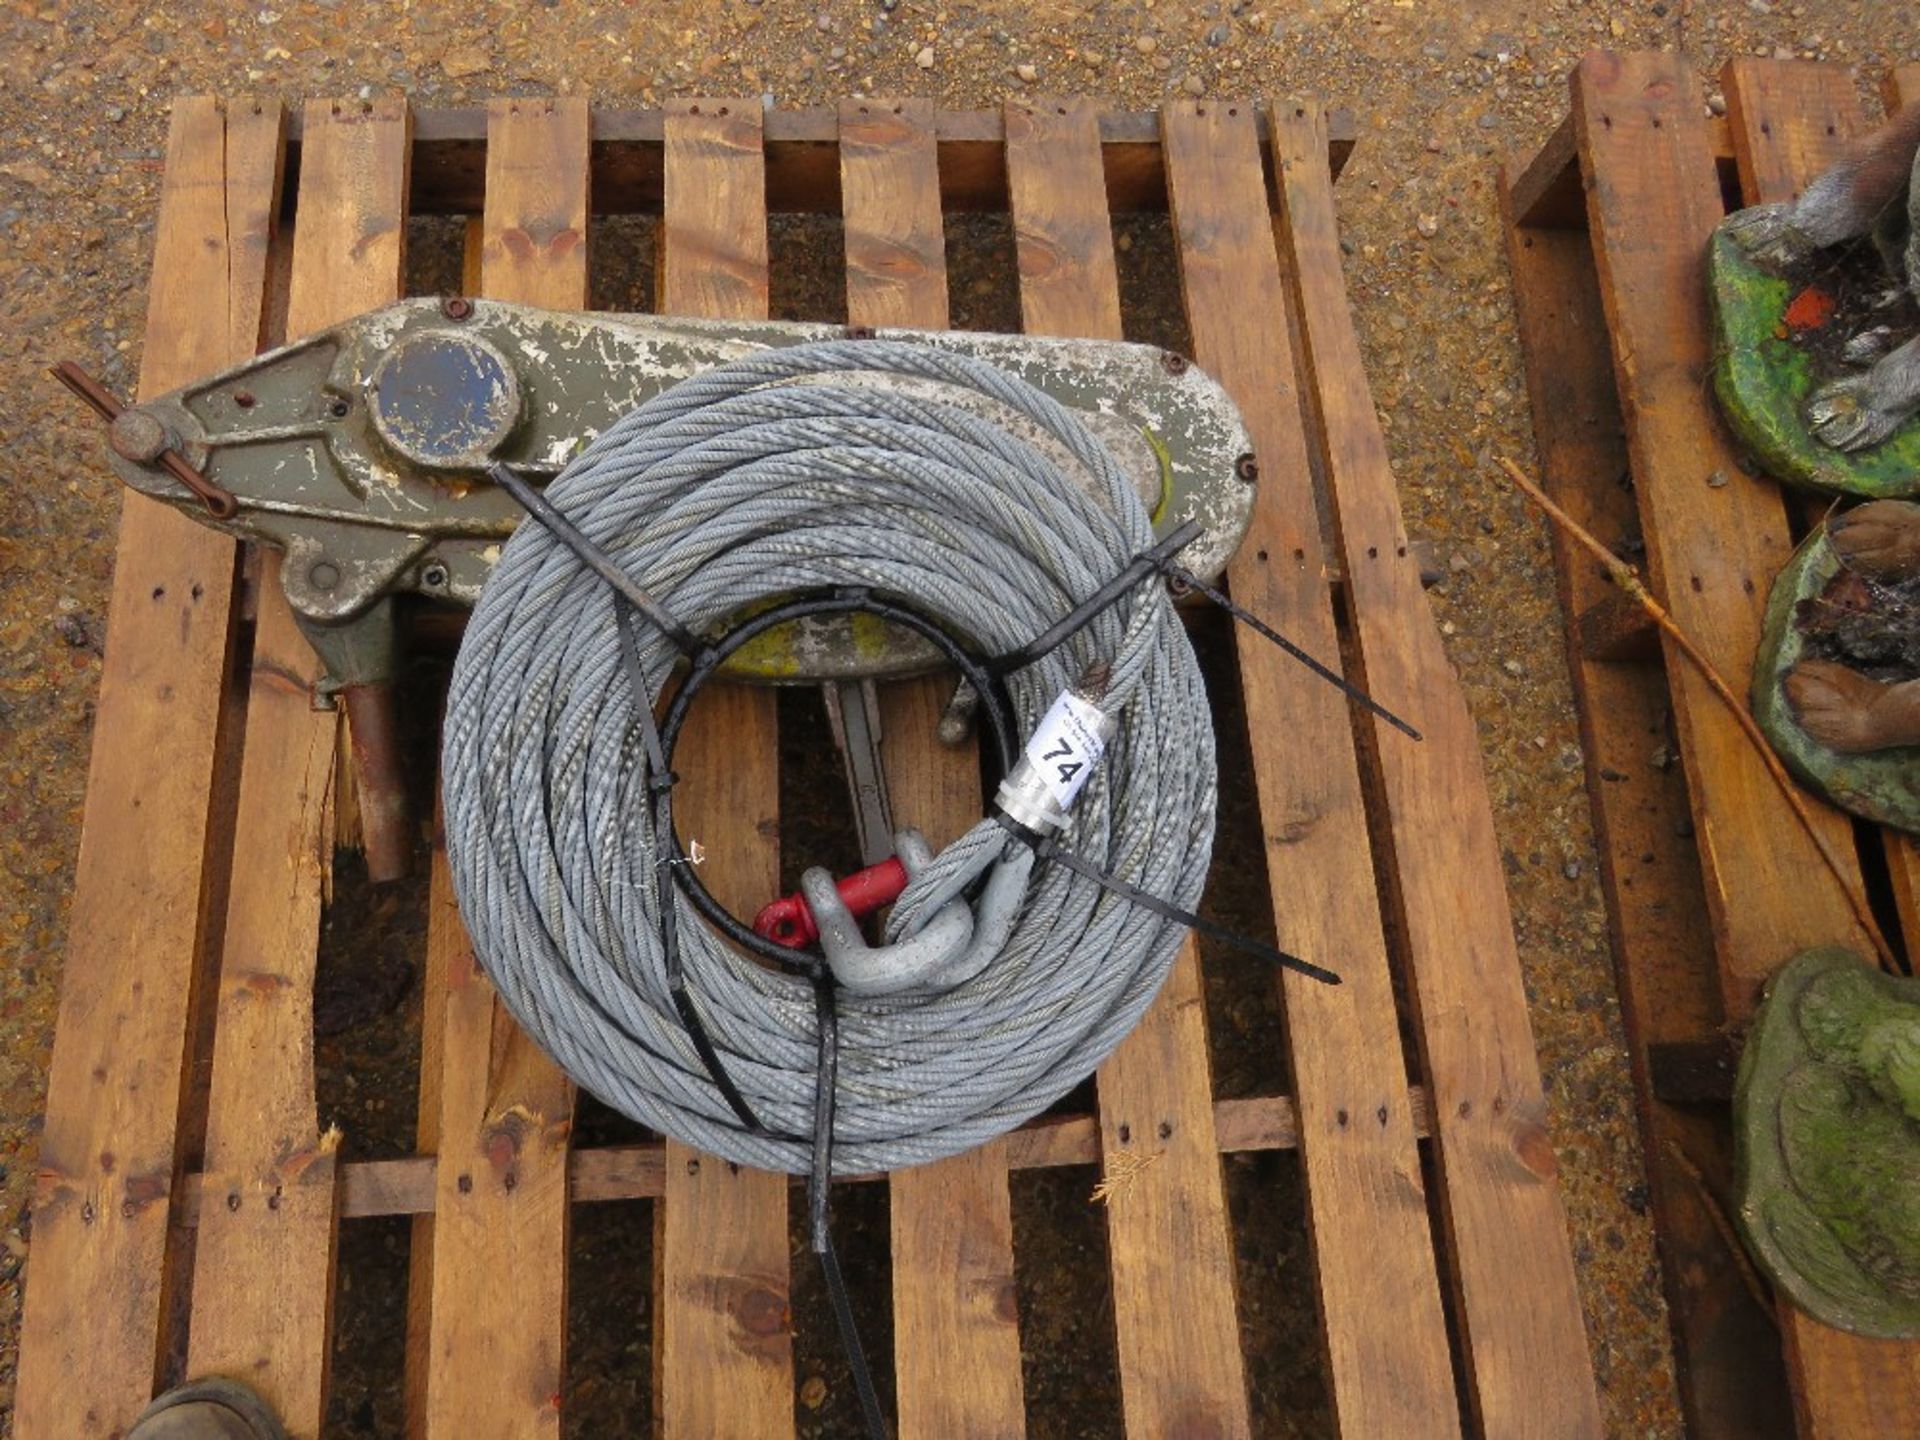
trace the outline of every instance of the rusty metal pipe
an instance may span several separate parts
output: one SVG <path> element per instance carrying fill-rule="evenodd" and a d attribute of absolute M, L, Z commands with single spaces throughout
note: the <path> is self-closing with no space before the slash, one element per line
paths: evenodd
<path fill-rule="evenodd" d="M 412 870 L 414 837 L 410 822 L 407 789 L 400 749 L 397 710 L 392 686 L 383 683 L 347 685 L 339 692 L 347 714 L 365 856 L 370 879 L 379 884 L 403 878 Z"/>
<path fill-rule="evenodd" d="M 231 492 L 207 479 L 180 454 L 164 428 L 145 411 L 131 411 L 79 365 L 63 360 L 48 372 L 111 425 L 115 450 L 136 463 L 157 464 L 199 498 L 216 519 L 230 519 L 238 513 L 238 500 Z M 120 424 L 123 416 L 144 421 L 136 449 L 129 446 L 127 434 Z"/>

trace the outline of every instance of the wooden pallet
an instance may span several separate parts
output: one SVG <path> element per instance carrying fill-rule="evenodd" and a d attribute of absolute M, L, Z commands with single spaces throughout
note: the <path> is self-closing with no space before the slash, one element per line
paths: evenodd
<path fill-rule="evenodd" d="M 585 304 L 588 215 L 659 207 L 664 310 L 750 318 L 768 307 L 768 207 L 843 215 L 850 320 L 863 324 L 946 324 L 943 213 L 974 206 L 1011 211 L 1023 324 L 1035 333 L 1120 334 L 1112 211 L 1169 206 L 1196 357 L 1239 398 L 1259 446 L 1261 500 L 1229 581 L 1236 597 L 1326 659 L 1342 655 L 1332 575 L 1344 574 L 1347 665 L 1428 735 L 1409 745 L 1243 629 L 1237 654 L 1278 944 L 1338 966 L 1340 988 L 1281 978 L 1287 1052 L 1268 1099 L 1214 1099 L 1194 946 L 1145 1022 L 1099 1073 L 1097 1114 L 1052 1116 L 968 1155 L 890 1178 L 896 1410 L 901 1436 L 1017 1436 L 1026 1430 L 1008 1176 L 1025 1168 L 1131 1160 L 1129 1185 L 1104 1212 L 1125 1428 L 1133 1437 L 1250 1435 L 1280 1422 L 1249 1411 L 1221 1153 L 1294 1148 L 1303 1167 L 1332 1407 L 1346 1436 L 1598 1437 L 1601 1424 L 1476 736 L 1422 597 L 1343 296 L 1331 184 L 1348 142 L 1316 107 L 1181 102 L 1154 116 L 1108 115 L 1082 102 L 1020 101 L 990 115 L 871 100 L 795 115 L 719 98 L 636 115 L 561 98 L 412 117 L 402 101 L 316 103 L 288 118 L 274 104 L 188 99 L 176 106 L 162 196 L 142 390 L 153 394 L 254 351 L 281 304 L 292 336 L 394 298 L 409 205 L 471 215 L 468 283 L 489 296 L 559 306 Z M 415 1157 L 356 1162 L 316 1117 L 311 1026 L 316 936 L 331 857 L 337 721 L 308 703 L 315 665 L 270 582 L 243 625 L 233 544 L 136 496 L 124 515 L 42 1160 L 15 1415 L 20 1440 L 115 1436 L 175 1370 L 230 1372 L 259 1386 L 302 1438 L 322 1427 L 339 1227 L 366 1216 L 412 1216 L 408 1429 L 425 1436 L 559 1434 L 569 1217 L 578 1203 L 650 1196 L 656 1227 L 654 1411 L 669 1436 L 793 1434 L 787 1180 L 714 1163 L 675 1143 L 572 1146 L 570 1085 L 504 1018 L 474 958 L 435 857 Z M 708 840 L 708 883 L 738 909 L 775 893 L 775 704 L 766 690 L 713 688 L 681 745 L 686 822 Z M 889 778 L 897 807 L 941 838 L 980 813 L 975 762 L 931 743 L 937 685 L 886 691 Z"/>
<path fill-rule="evenodd" d="M 1871 955 L 1844 897 L 1731 721 L 1683 659 L 1667 654 L 1590 558 L 1557 535 L 1556 551 L 1594 808 L 1690 1431 L 1703 1440 L 1920 1435 L 1920 1345 L 1860 1341 L 1770 1302 L 1728 1225 L 1731 1146 L 1727 1120 L 1732 1044 L 1766 977 L 1803 946 L 1840 941 Z M 1535 159 L 1505 177 L 1508 235 L 1544 480 L 1556 499 L 1610 545 L 1642 539 L 1655 591 L 1737 687 L 1750 672 L 1768 588 L 1807 518 L 1793 498 L 1748 466 L 1718 422 L 1707 381 L 1706 240 L 1729 206 L 1789 198 L 1871 123 L 1843 66 L 1736 59 L 1722 77 L 1728 116 L 1709 121 L 1697 79 L 1682 56 L 1637 54 L 1590 56 L 1573 75 L 1571 114 Z M 1920 854 L 1912 838 L 1860 826 L 1822 805 L 1818 821 L 1839 853 L 1861 859 L 1853 883 L 1872 883 L 1911 948 L 1920 937 Z M 1889 77 L 1889 106 L 1920 100 L 1920 69 Z"/>

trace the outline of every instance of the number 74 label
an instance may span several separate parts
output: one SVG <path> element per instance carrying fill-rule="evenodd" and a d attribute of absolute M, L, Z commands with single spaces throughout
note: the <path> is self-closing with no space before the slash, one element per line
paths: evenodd
<path fill-rule="evenodd" d="M 1102 733 L 1106 718 L 1100 708 L 1068 691 L 1058 698 L 1036 728 L 1025 749 L 1026 759 L 1041 777 L 1056 805 L 1065 810 L 1070 806 L 1103 757 L 1106 746 Z"/>

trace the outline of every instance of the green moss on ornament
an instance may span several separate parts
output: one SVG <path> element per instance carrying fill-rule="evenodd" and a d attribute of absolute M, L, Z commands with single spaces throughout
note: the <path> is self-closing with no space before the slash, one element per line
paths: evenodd
<path fill-rule="evenodd" d="M 1799 286 L 1758 266 L 1722 229 L 1710 241 L 1708 267 L 1715 342 L 1714 385 L 1730 428 L 1765 472 L 1782 481 L 1825 492 L 1894 499 L 1920 495 L 1920 420 L 1911 420 L 1880 445 L 1850 455 L 1821 443 L 1807 428 L 1802 410 L 1812 390 L 1832 376 L 1818 374 L 1808 352 L 1789 337 L 1785 314 Z"/>
<path fill-rule="evenodd" d="M 1854 1333 L 1881 1338 L 1920 1337 L 1920 981 L 1884 975 L 1843 948 L 1829 947 L 1798 954 L 1772 981 L 1743 1051 L 1735 1095 L 1737 1219 L 1748 1246 L 1771 1282 L 1814 1318 Z"/>

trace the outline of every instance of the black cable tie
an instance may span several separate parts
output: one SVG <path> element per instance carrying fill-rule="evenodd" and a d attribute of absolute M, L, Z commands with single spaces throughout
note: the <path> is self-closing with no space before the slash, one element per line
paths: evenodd
<path fill-rule="evenodd" d="M 748 1132 L 760 1137 L 777 1138 L 756 1116 L 735 1084 L 721 1059 L 692 1000 L 680 962 L 677 943 L 668 946 L 668 987 L 676 1010 L 698 1056 L 725 1100 Z"/>
<path fill-rule="evenodd" d="M 624 595 L 616 591 L 614 607 L 615 627 L 624 671 L 628 680 L 632 701 L 641 718 L 643 744 L 646 754 L 648 788 L 657 797 L 665 797 L 679 778 L 669 767 L 664 746 L 653 711 L 653 703 L 640 657 L 638 637 L 634 630 L 633 608 Z"/>
<path fill-rule="evenodd" d="M 1200 537 L 1204 529 L 1198 521 L 1188 519 L 1153 546 L 1140 552 L 1118 573 L 1036 637 L 1014 651 L 984 661 L 986 671 L 997 678 L 1030 664 L 1059 646 L 1150 575 L 1168 570 L 1174 555 Z"/>
<path fill-rule="evenodd" d="M 638 638 L 634 631 L 633 608 L 624 592 L 617 589 L 614 600 L 615 623 L 623 667 L 627 675 L 633 703 L 639 715 L 648 772 L 647 786 L 654 799 L 652 819 L 657 889 L 660 897 L 660 931 L 669 992 L 680 1021 L 707 1073 L 748 1132 L 764 1138 L 782 1138 L 759 1120 L 728 1072 L 697 1009 L 686 981 L 678 938 L 674 867 L 681 860 L 673 836 L 671 792 L 678 775 L 669 769 L 640 658 Z"/>
<path fill-rule="evenodd" d="M 823 975 L 814 981 L 817 1030 L 816 1082 L 809 1193 L 810 1247 L 819 1254 L 831 1243 L 828 1222 L 829 1194 L 832 1175 L 832 1150 L 837 1080 L 838 1041 L 837 1008 L 831 975 Z"/>
<path fill-rule="evenodd" d="M 1183 584 L 1200 593 L 1235 619 L 1249 626 L 1318 676 L 1415 741 L 1420 741 L 1424 738 L 1418 730 L 1259 618 L 1232 600 L 1223 592 L 1201 580 L 1190 571 L 1176 565 L 1169 567 L 1169 574 Z"/>
<path fill-rule="evenodd" d="M 1045 840 L 1036 848 L 1036 855 L 1042 859 L 1056 860 L 1072 871 L 1094 881 L 1103 888 L 1141 907 L 1208 937 L 1271 961 L 1326 984 L 1337 985 L 1343 982 L 1338 973 L 1212 923 L 1102 870 L 1079 856 L 1060 847 L 1056 841 Z"/>
<path fill-rule="evenodd" d="M 496 463 L 488 469 L 489 478 L 506 492 L 584 564 L 630 602 L 685 655 L 692 657 L 707 649 L 706 643 L 621 570 L 609 557 L 555 507 L 543 493 L 528 484 L 505 465 Z"/>
<path fill-rule="evenodd" d="M 816 1088 L 808 1201 L 810 1246 L 818 1259 L 869 1436 L 874 1440 L 888 1440 L 888 1430 L 832 1236 L 830 1210 L 833 1165 L 832 1158 L 838 1051 L 837 1003 L 832 975 L 824 974 L 815 981 L 817 1032 Z"/>
<path fill-rule="evenodd" d="M 1034 851 L 1038 857 L 1043 847 L 1050 843 L 1048 836 L 1016 820 L 1004 811 L 996 807 L 991 816 L 1015 841 Z"/>

